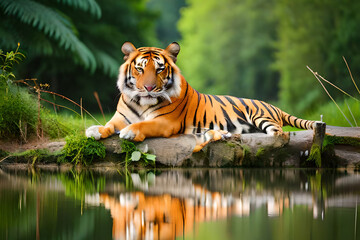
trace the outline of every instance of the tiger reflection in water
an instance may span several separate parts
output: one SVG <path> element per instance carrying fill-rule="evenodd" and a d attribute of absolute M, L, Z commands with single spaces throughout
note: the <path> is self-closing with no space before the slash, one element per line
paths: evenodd
<path fill-rule="evenodd" d="M 115 198 L 106 194 L 100 194 L 100 202 L 105 205 L 105 209 L 110 209 L 113 220 L 113 239 L 174 239 L 179 236 L 184 236 L 186 233 L 196 229 L 196 223 L 206 221 L 217 219 L 226 218 L 229 211 L 227 202 L 219 192 L 212 193 L 196 186 L 196 190 L 199 194 L 200 198 L 190 198 L 180 199 L 167 194 L 156 196 L 150 196 L 140 192 L 121 194 L 119 198 Z"/>

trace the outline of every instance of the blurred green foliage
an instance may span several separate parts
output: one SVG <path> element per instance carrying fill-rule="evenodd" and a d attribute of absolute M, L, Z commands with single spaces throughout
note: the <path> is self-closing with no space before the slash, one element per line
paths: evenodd
<path fill-rule="evenodd" d="M 356 96 L 356 90 L 351 80 L 342 56 L 347 59 L 355 79 L 360 77 L 360 69 L 355 67 L 360 64 L 360 33 L 356 29 L 360 22 L 360 15 L 356 13 L 360 6 L 360 2 L 353 0 L 348 0 L 341 4 L 334 0 L 323 1 L 297 0 L 290 1 L 286 0 L 252 0 L 234 1 L 228 0 L 220 1 L 210 0 L 205 2 L 198 0 L 187 0 L 188 6 L 182 10 L 181 18 L 178 25 L 183 38 L 181 42 L 182 49 L 179 58 L 179 64 L 183 73 L 188 81 L 198 90 L 213 94 L 226 94 L 275 102 L 278 106 L 291 113 L 299 116 L 313 112 L 329 99 L 320 85 L 311 73 L 306 69 L 307 65 L 338 86 Z M 341 93 L 330 90 L 331 94 L 337 98 L 342 97 Z"/>
<path fill-rule="evenodd" d="M 165 48 L 172 42 L 176 42 L 181 40 L 181 36 L 176 26 L 178 21 L 180 17 L 180 9 L 186 5 L 184 0 L 149 0 L 147 5 L 150 10 L 155 12 L 158 16 L 158 17 L 155 23 L 156 36 L 160 42 L 160 47 Z"/>
<path fill-rule="evenodd" d="M 360 22 L 360 17 L 358 13 L 360 6 L 360 2 L 353 0 L 347 0 L 339 4 L 339 2 L 334 0 L 325 1 L 317 0 L 313 1 L 305 0 L 290 1 L 284 0 L 280 0 L 276 5 L 278 20 L 278 38 L 275 45 L 277 52 L 275 58 L 275 67 L 280 72 L 279 93 L 279 100 L 285 104 L 287 108 L 294 112 L 308 112 L 324 103 L 328 98 L 313 76 L 305 67 L 307 65 L 331 82 L 337 85 L 344 90 L 355 95 L 356 89 L 352 83 L 347 69 L 342 57 L 343 55 L 347 60 L 354 76 L 359 79 L 360 75 L 360 69 L 356 67 L 360 64 L 360 50 L 359 46 L 360 38 L 360 32 L 356 30 Z M 343 95 L 338 92 L 330 91 L 333 95 L 339 97 Z"/>
<path fill-rule="evenodd" d="M 258 97 L 262 99 L 276 99 L 277 83 L 277 73 L 270 68 L 273 61 L 274 48 L 272 47 L 275 37 L 274 1 L 263 0 L 247 1 L 222 1 L 208 0 L 205 5 L 202 1 L 194 0 L 188 0 L 189 6 L 182 10 L 182 17 L 179 22 L 179 28 L 183 38 L 181 42 L 182 48 L 179 59 L 179 64 L 186 79 L 197 89 L 207 93 L 216 94 L 226 94 L 251 98 Z"/>

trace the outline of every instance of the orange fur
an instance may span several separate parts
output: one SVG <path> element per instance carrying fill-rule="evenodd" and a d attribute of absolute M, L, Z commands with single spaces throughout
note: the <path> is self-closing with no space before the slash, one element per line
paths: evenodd
<path fill-rule="evenodd" d="M 289 138 L 288 134 L 283 133 L 282 126 L 289 125 L 305 129 L 312 129 L 314 122 L 297 118 L 286 113 L 276 107 L 264 102 L 256 100 L 239 98 L 230 96 L 220 96 L 203 94 L 199 93 L 191 87 L 180 73 L 179 68 L 175 65 L 180 48 L 177 43 L 170 44 L 165 50 L 151 47 L 135 48 L 131 43 L 127 42 L 122 46 L 125 62 L 121 65 L 117 84 L 122 94 L 119 100 L 115 115 L 104 127 L 100 126 L 92 127 L 87 130 L 86 136 L 100 136 L 104 139 L 119 130 L 121 138 L 137 141 L 142 141 L 146 138 L 157 137 L 168 137 L 178 134 L 196 134 L 198 141 L 194 151 L 200 151 L 210 140 L 220 140 L 225 133 L 239 134 L 249 132 L 264 132 L 271 135 Z"/>

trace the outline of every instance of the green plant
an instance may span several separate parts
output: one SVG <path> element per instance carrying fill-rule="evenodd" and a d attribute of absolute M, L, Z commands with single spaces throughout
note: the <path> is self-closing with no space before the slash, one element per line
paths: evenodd
<path fill-rule="evenodd" d="M 105 152 L 105 147 L 103 143 L 97 141 L 93 138 L 88 138 L 81 134 L 73 134 L 65 138 L 66 143 L 62 151 L 63 157 L 59 160 L 62 162 L 71 162 L 75 164 L 82 164 L 87 165 L 92 162 L 94 158 L 105 158 L 106 153 Z"/>
<path fill-rule="evenodd" d="M 55 114 L 49 114 L 48 110 L 40 105 L 40 92 L 45 90 L 40 89 L 42 85 L 38 86 L 35 80 L 31 79 L 34 82 L 35 86 L 26 85 L 38 93 L 38 100 L 33 93 L 30 93 L 28 89 L 19 87 L 16 83 L 26 83 L 26 80 L 19 80 L 15 81 L 15 76 L 12 72 L 13 66 L 21 61 L 25 57 L 19 50 L 19 43 L 16 50 L 5 53 L 0 50 L 0 138 L 5 139 L 18 139 L 16 140 L 27 142 L 29 138 L 36 133 L 38 137 L 42 137 L 44 132 L 52 138 L 56 138 L 63 137 L 69 133 L 70 129 L 60 122 Z"/>
<path fill-rule="evenodd" d="M 19 52 L 19 43 L 16 50 L 5 53 L 0 49 L 0 128 L 0 138 L 16 138 L 20 140 L 27 141 L 29 135 L 35 131 L 37 123 L 36 114 L 37 116 L 37 108 L 35 99 L 27 91 L 16 86 L 13 82 L 15 76 L 12 72 L 13 66 L 23 59 L 24 55 Z"/>
<path fill-rule="evenodd" d="M 19 42 L 16 50 L 5 53 L 0 49 L 0 62 L 1 60 L 0 69 L 0 80 L 1 86 L 8 81 L 11 80 L 15 79 L 15 76 L 11 71 L 15 63 L 17 64 L 25 57 L 22 53 L 18 51 L 20 46 Z"/>
<path fill-rule="evenodd" d="M 157 156 L 152 154 L 148 153 L 147 144 L 145 148 L 145 149 L 142 150 L 138 149 L 136 145 L 132 142 L 127 140 L 121 139 L 120 145 L 123 153 L 126 153 L 125 162 L 126 166 L 130 161 L 135 162 L 142 160 L 146 165 L 151 164 L 155 164 L 156 157 Z"/>

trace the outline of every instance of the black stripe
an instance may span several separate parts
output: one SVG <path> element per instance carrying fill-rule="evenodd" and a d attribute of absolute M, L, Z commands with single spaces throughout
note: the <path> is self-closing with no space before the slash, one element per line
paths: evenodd
<path fill-rule="evenodd" d="M 197 127 L 196 133 L 201 133 L 201 127 L 200 122 L 198 122 Z"/>
<path fill-rule="evenodd" d="M 288 125 L 292 125 L 292 123 L 290 121 L 290 117 L 292 116 L 288 115 L 287 116 L 287 123 Z"/>
<path fill-rule="evenodd" d="M 304 120 L 300 120 L 300 126 L 302 129 L 306 129 L 305 128 L 304 124 L 303 126 Z"/>
<path fill-rule="evenodd" d="M 275 120 L 276 120 L 273 115 L 269 108 L 266 106 L 264 102 L 260 101 L 259 101 L 265 108 L 269 113 L 274 121 Z"/>
<path fill-rule="evenodd" d="M 159 107 L 155 109 L 150 112 L 151 113 L 165 107 L 170 105 L 174 103 L 170 103 Z M 185 99 L 184 98 L 186 98 L 188 90 L 188 88 L 189 84 L 187 82 L 186 87 L 186 89 L 185 94 L 183 100 L 181 102 Z M 178 105 L 179 106 L 181 103 Z"/>
<path fill-rule="evenodd" d="M 205 128 L 206 126 L 206 121 L 207 123 L 206 114 L 206 110 L 204 113 L 203 120 L 203 124 Z M 205 99 L 206 99 L 206 98 L 205 97 Z"/>
<path fill-rule="evenodd" d="M 243 112 L 242 111 L 238 111 L 240 110 L 234 106 L 233 105 L 233 110 L 238 116 L 239 117 L 243 120 L 241 121 L 247 122 L 246 118 Z"/>
<path fill-rule="evenodd" d="M 215 95 L 211 95 L 215 100 L 224 106 L 226 106 L 226 105 L 219 97 Z"/>
<path fill-rule="evenodd" d="M 276 113 L 277 119 L 274 120 L 278 120 L 280 123 L 281 118 L 278 111 L 273 105 L 269 104 L 269 105 L 274 111 Z"/>
<path fill-rule="evenodd" d="M 219 123 L 220 129 L 220 130 L 224 130 L 224 127 L 221 122 Z"/>
<path fill-rule="evenodd" d="M 193 121 L 193 126 L 196 127 L 196 121 L 197 111 L 200 103 L 201 97 L 200 93 L 199 93 L 195 90 L 194 90 L 198 96 L 198 100 L 197 105 L 194 116 Z"/>
<path fill-rule="evenodd" d="M 270 124 L 268 125 L 263 129 L 264 133 L 268 133 L 266 131 L 268 127 L 272 126 L 274 125 Z"/>
<path fill-rule="evenodd" d="M 209 98 L 212 108 L 213 106 L 213 102 L 212 101 L 211 96 L 207 95 L 205 95 Z"/>
<path fill-rule="evenodd" d="M 171 70 L 171 77 L 168 81 L 165 86 L 165 90 L 166 88 L 167 90 L 171 88 L 173 86 L 174 80 L 174 73 L 173 69 L 169 66 L 170 71 L 169 69 L 170 72 Z"/>
<path fill-rule="evenodd" d="M 185 115 L 182 121 L 181 122 L 181 126 L 178 132 L 178 134 L 184 134 L 186 127 L 186 120 L 187 112 L 185 112 Z"/>
<path fill-rule="evenodd" d="M 186 98 L 186 101 L 178 116 L 179 117 L 180 117 L 182 113 L 183 113 L 185 108 L 186 108 L 188 102 L 188 98 Z M 179 103 L 179 105 L 180 105 L 180 104 Z M 187 111 L 186 112 L 187 114 Z M 185 116 L 186 116 L 186 115 L 185 114 Z"/>
<path fill-rule="evenodd" d="M 232 122 L 229 116 L 225 110 L 221 107 L 222 111 L 224 115 L 224 117 L 226 121 L 227 129 L 230 132 L 234 132 L 232 131 L 236 130 L 236 127 Z"/>
<path fill-rule="evenodd" d="M 267 120 L 263 120 L 257 125 L 256 125 L 258 128 L 265 131 L 266 127 L 265 128 L 264 130 L 263 128 L 263 124 L 268 123 L 266 122 L 270 122 Z"/>
<path fill-rule="evenodd" d="M 253 126 L 250 124 L 246 121 L 245 121 L 239 117 L 238 116 L 237 120 L 240 124 L 241 125 L 248 125 Z"/>
<path fill-rule="evenodd" d="M 123 114 L 119 111 L 117 111 L 118 113 L 124 117 L 124 119 L 129 123 L 127 124 L 132 124 L 130 120 Z"/>
<path fill-rule="evenodd" d="M 256 101 L 252 100 L 251 101 L 253 105 L 254 107 L 255 105 L 256 110 L 255 114 L 251 115 L 253 116 L 249 118 L 252 120 L 250 121 L 255 122 L 254 118 L 256 117 L 259 111 L 259 107 L 258 106 L 255 102 Z"/>
<path fill-rule="evenodd" d="M 161 116 L 169 114 L 173 112 L 177 109 L 177 107 L 181 105 L 185 98 L 185 96 L 180 103 L 171 111 L 166 113 L 160 114 L 154 117 L 154 119 Z M 182 112 L 186 106 L 187 104 L 187 98 L 186 101 L 182 110 L 181 109 L 181 114 Z"/>
<path fill-rule="evenodd" d="M 251 116 L 250 112 L 249 111 L 249 107 L 242 98 L 239 98 L 239 99 L 241 103 L 245 108 L 248 115 Z"/>
<path fill-rule="evenodd" d="M 224 96 L 225 98 L 231 105 L 236 106 L 235 102 L 231 99 L 232 98 L 228 96 Z"/>
<path fill-rule="evenodd" d="M 183 127 L 183 120 L 180 125 L 180 128 L 177 134 L 181 134 L 182 133 L 184 125 Z"/>
<path fill-rule="evenodd" d="M 238 98 L 241 103 L 244 107 L 249 107 L 247 105 L 242 98 Z"/>
<path fill-rule="evenodd" d="M 297 127 L 296 121 L 297 123 L 298 118 L 295 118 L 294 123 L 294 127 Z"/>
<path fill-rule="evenodd" d="M 131 111 L 132 112 L 138 117 L 140 117 L 140 114 L 134 109 L 124 101 L 123 101 L 125 104 Z"/>
<path fill-rule="evenodd" d="M 130 72 L 131 66 L 131 62 L 128 66 L 127 73 L 125 76 L 125 84 L 128 88 L 132 88 L 130 81 L 131 77 L 131 70 Z"/>
<path fill-rule="evenodd" d="M 214 129 L 214 123 L 211 121 L 209 125 L 209 129 Z"/>

